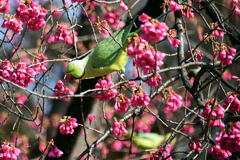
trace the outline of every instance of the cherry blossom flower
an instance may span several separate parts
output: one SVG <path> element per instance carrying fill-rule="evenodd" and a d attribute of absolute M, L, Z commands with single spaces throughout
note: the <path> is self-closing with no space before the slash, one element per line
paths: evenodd
<path fill-rule="evenodd" d="M 196 135 L 193 135 L 191 139 L 189 139 L 189 147 L 192 151 L 193 150 L 200 152 L 200 148 L 202 144 L 201 145 L 201 141 L 197 138 L 196 139 Z"/>
<path fill-rule="evenodd" d="M 129 105 L 131 105 L 131 100 L 125 96 L 125 95 L 121 93 L 122 94 L 120 94 L 113 100 L 116 102 L 114 106 L 114 110 L 118 112 L 118 114 L 125 113 L 127 110 Z"/>
<path fill-rule="evenodd" d="M 23 24 L 22 21 L 21 21 L 18 19 L 14 17 L 8 16 L 10 17 L 4 18 L 4 21 L 2 25 L 2 28 L 7 28 L 7 29 L 12 31 L 16 33 L 16 34 L 20 34 L 23 28 L 22 27 Z"/>
<path fill-rule="evenodd" d="M 9 1 L 6 3 L 7 0 L 0 0 L 0 6 L 3 6 L 0 10 L 1 13 L 8 13 L 8 11 L 10 10 L 11 5 L 10 5 L 11 4 L 10 1 Z M 6 3 L 6 4 L 5 3 Z M 5 5 L 4 4 L 5 4 Z M 3 5 L 4 5 L 4 6 Z"/>
<path fill-rule="evenodd" d="M 78 127 L 77 120 L 76 118 L 72 118 L 71 116 L 64 116 L 64 119 L 61 119 L 60 122 L 62 123 L 60 127 L 59 128 L 59 132 L 62 134 L 67 134 L 65 135 L 72 134 L 74 133 L 74 128 Z"/>
<path fill-rule="evenodd" d="M 21 152 L 21 150 L 20 149 L 15 147 L 12 143 L 9 143 L 5 141 L 6 142 L 2 142 L 2 144 L 0 148 L 0 155 L 1 159 L 6 160 L 10 159 L 13 160 L 17 160 L 18 157 Z"/>
<path fill-rule="evenodd" d="M 125 3 L 121 0 L 120 1 L 120 7 L 123 11 L 127 11 L 128 9 L 128 8 Z"/>
<path fill-rule="evenodd" d="M 220 149 L 222 148 L 218 145 L 216 145 L 212 147 L 211 148 L 209 151 L 210 154 L 213 154 L 213 158 L 218 158 L 219 160 L 223 160 L 228 158 L 228 157 L 232 156 L 231 152 L 230 152 L 227 150 Z"/>
<path fill-rule="evenodd" d="M 95 115 L 91 114 L 88 114 L 88 117 L 90 125 L 91 125 L 92 121 L 95 119 Z"/>
<path fill-rule="evenodd" d="M 59 24 L 56 26 L 57 30 L 57 31 L 55 35 L 55 42 L 63 42 L 68 41 L 70 34 L 70 33 L 67 28 L 67 25 L 65 24 Z"/>
<path fill-rule="evenodd" d="M 115 89 L 110 89 L 96 96 L 92 96 L 100 100 L 101 101 L 107 101 L 115 97 L 117 93 L 117 90 Z M 96 89 L 99 89 L 104 90 L 114 85 L 114 83 L 109 79 L 99 79 L 97 84 L 95 86 Z M 100 91 L 94 91 L 93 94 L 98 92 Z"/>
<path fill-rule="evenodd" d="M 53 96 L 56 97 L 66 96 L 68 94 L 73 95 L 74 94 L 69 88 L 65 87 L 63 82 L 60 80 L 59 80 L 54 88 L 55 90 L 60 91 L 58 92 L 55 92 Z M 61 98 L 64 100 L 67 101 L 71 100 L 70 99 L 70 97 Z M 67 94 L 63 94 L 59 93 L 60 92 L 63 92 L 61 93 L 65 93 Z"/>
<path fill-rule="evenodd" d="M 240 112 L 240 103 L 239 99 L 238 99 L 236 94 L 230 95 L 232 93 L 228 93 L 227 96 L 228 96 L 226 100 L 224 102 L 223 106 L 224 108 L 228 108 L 231 112 L 235 113 L 236 112 Z"/>
<path fill-rule="evenodd" d="M 149 102 L 151 101 L 148 94 L 146 93 L 145 92 L 141 86 L 139 87 L 133 91 L 133 94 L 131 98 L 132 106 L 133 107 L 141 106 L 145 107 L 148 106 Z"/>
<path fill-rule="evenodd" d="M 125 129 L 126 125 L 126 123 L 121 120 L 119 120 L 119 123 L 116 118 L 115 116 L 113 126 L 112 127 L 113 131 L 113 135 L 116 137 L 122 135 L 120 134 L 125 135 L 127 134 L 127 130 Z"/>

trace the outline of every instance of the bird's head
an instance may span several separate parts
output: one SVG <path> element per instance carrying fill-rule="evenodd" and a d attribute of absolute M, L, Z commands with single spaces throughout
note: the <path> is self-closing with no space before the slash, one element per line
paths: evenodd
<path fill-rule="evenodd" d="M 66 78 L 70 81 L 74 79 L 74 78 L 78 79 L 82 78 L 85 74 L 85 68 L 81 60 L 76 60 L 78 61 L 74 61 L 70 62 L 66 69 L 65 74 L 66 72 Z"/>

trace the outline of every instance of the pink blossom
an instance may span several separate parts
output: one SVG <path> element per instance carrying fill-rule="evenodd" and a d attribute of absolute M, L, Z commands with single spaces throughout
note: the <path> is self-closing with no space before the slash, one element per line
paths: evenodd
<path fill-rule="evenodd" d="M 54 95 L 52 96 L 57 97 L 67 96 L 67 94 L 71 95 L 75 94 L 70 90 L 70 89 L 63 85 L 65 84 L 60 80 L 59 80 L 54 88 L 55 90 L 59 91 L 59 92 L 54 92 Z M 71 100 L 70 99 L 70 97 L 61 98 L 64 100 L 67 101 Z M 65 94 L 61 94 L 63 93 L 67 93 Z M 61 92 L 62 93 L 58 93 L 60 92 Z"/>
<path fill-rule="evenodd" d="M 139 21 L 140 21 L 144 23 L 149 22 L 148 17 L 148 15 L 144 13 L 141 13 L 143 14 L 138 17 Z"/>
<path fill-rule="evenodd" d="M 15 147 L 12 143 L 9 143 L 5 141 L 6 142 L 2 142 L 2 144 L 0 148 L 0 158 L 3 160 L 9 160 L 9 159 L 13 160 L 17 160 L 18 157 L 21 152 L 21 150 L 20 149 Z"/>
<path fill-rule="evenodd" d="M 235 14 L 239 15 L 240 14 L 240 10 L 237 6 L 236 4 L 235 6 L 235 11 L 234 9 L 235 13 Z"/>
<path fill-rule="evenodd" d="M 141 86 L 139 87 L 133 91 L 133 94 L 131 98 L 132 106 L 132 107 L 143 106 L 145 107 L 148 106 L 149 102 L 151 101 L 148 94 L 146 93 L 145 92 L 142 88 Z"/>
<path fill-rule="evenodd" d="M 39 16 L 40 12 L 39 7 L 39 2 L 37 1 L 28 0 L 28 1 L 25 2 L 27 3 L 22 2 L 19 7 L 15 10 L 16 14 L 15 17 L 20 19 L 23 23 L 26 23 L 34 18 Z"/>
<path fill-rule="evenodd" d="M 172 144 L 168 144 L 167 147 L 167 148 L 162 158 L 162 159 L 167 160 L 173 160 L 171 156 L 168 158 L 167 158 L 170 154 L 170 153 L 173 148 L 174 147 L 170 145 Z M 160 150 L 158 154 L 152 158 L 154 159 L 152 160 L 159 160 L 160 156 L 161 157 L 165 147 L 165 144 Z"/>
<path fill-rule="evenodd" d="M 168 40 L 171 46 L 172 44 L 175 49 L 179 47 L 177 46 L 182 43 L 181 42 L 180 40 L 175 38 L 171 36 L 167 36 L 167 38 Z"/>
<path fill-rule="evenodd" d="M 193 150 L 200 152 L 200 148 L 202 144 L 201 145 L 201 141 L 197 138 L 196 139 L 196 135 L 193 135 L 191 139 L 189 139 L 189 147 L 192 151 Z"/>
<path fill-rule="evenodd" d="M 228 96 L 226 100 L 224 102 L 223 106 L 224 108 L 228 108 L 231 112 L 235 113 L 236 112 L 240 112 L 240 102 L 236 95 L 234 94 L 229 96 Z"/>
<path fill-rule="evenodd" d="M 66 40 L 66 44 L 71 45 L 75 44 L 74 43 L 74 40 L 73 33 L 71 32 L 67 41 Z M 75 30 L 74 32 L 75 36 L 75 41 L 77 44 L 78 40 L 78 36 L 77 38 L 78 34 Z"/>
<path fill-rule="evenodd" d="M 221 149 L 221 147 L 217 144 L 218 145 L 214 145 L 209 151 L 210 154 L 213 154 L 213 158 L 218 158 L 219 160 L 223 160 L 228 158 L 228 157 L 232 156 L 231 152 L 230 151 Z"/>
<path fill-rule="evenodd" d="M 120 7 L 123 11 L 127 11 L 128 9 L 128 8 L 125 3 L 121 0 L 120 3 Z"/>
<path fill-rule="evenodd" d="M 20 34 L 23 28 L 22 27 L 23 24 L 22 21 L 21 21 L 18 19 L 14 17 L 10 17 L 12 16 L 5 18 L 3 24 L 2 23 L 2 28 L 8 28 L 6 29 L 11 30 L 17 34 Z"/>
<path fill-rule="evenodd" d="M 157 86 L 161 85 L 161 81 L 162 79 L 160 75 L 161 74 L 157 74 L 153 77 L 152 77 L 148 80 L 146 82 L 149 86 L 153 86 L 157 87 Z"/>
<path fill-rule="evenodd" d="M 226 70 L 225 71 L 223 74 L 224 79 L 228 81 L 230 81 L 232 78 L 232 76 L 228 69 Z"/>
<path fill-rule="evenodd" d="M 23 107 L 22 103 L 23 105 L 27 99 L 27 96 L 24 94 L 20 94 L 22 95 L 18 95 L 16 96 L 17 102 L 21 108 L 22 107 Z"/>
<path fill-rule="evenodd" d="M 64 119 L 61 119 L 60 122 L 62 123 L 60 127 L 59 128 L 59 132 L 62 134 L 67 134 L 65 135 L 72 134 L 74 133 L 74 128 L 76 128 L 78 126 L 77 121 L 77 119 L 75 118 L 70 117 L 72 116 L 64 116 Z"/>
<path fill-rule="evenodd" d="M 37 64 L 33 66 L 34 72 L 35 70 L 36 75 L 40 75 L 40 72 L 45 72 L 47 70 L 46 67 L 48 65 L 47 61 L 46 63 L 41 63 L 48 59 L 46 55 L 42 54 L 39 52 L 40 53 L 36 53 L 34 58 L 33 60 L 33 64 Z"/>
<path fill-rule="evenodd" d="M 120 94 L 113 100 L 116 102 L 114 106 L 114 110 L 118 112 L 118 114 L 125 113 L 127 110 L 129 105 L 131 105 L 131 100 L 125 96 L 125 95 L 121 93 L 122 94 Z"/>
<path fill-rule="evenodd" d="M 164 39 L 167 34 L 167 30 L 169 29 L 167 25 L 163 22 L 159 22 L 159 21 L 154 19 L 150 19 L 149 22 L 147 22 L 143 24 L 140 25 L 141 31 L 142 29 L 142 32 L 140 36 L 147 41 L 152 42 L 160 41 Z"/>
<path fill-rule="evenodd" d="M 211 114 L 211 118 L 223 118 L 224 116 L 224 114 L 225 110 L 219 105 L 217 105 L 213 110 Z M 202 113 L 201 112 L 201 116 L 205 117 L 203 118 L 209 119 L 209 115 L 212 109 L 213 101 L 214 100 L 210 100 L 208 101 L 207 101 L 204 109 Z M 222 119 L 211 119 L 210 122 L 210 126 L 216 127 L 223 128 L 225 127 L 224 123 L 220 120 Z"/>
<path fill-rule="evenodd" d="M 125 135 L 127 134 L 127 130 L 125 129 L 126 125 L 126 123 L 121 120 L 119 120 L 119 123 L 116 118 L 114 118 L 114 122 L 112 127 L 113 131 L 113 135 L 116 137 L 122 135 L 120 134 Z"/>
<path fill-rule="evenodd" d="M 50 158 L 59 157 L 61 157 L 63 153 L 63 152 L 56 147 L 57 146 L 52 146 L 50 151 L 48 155 Z"/>
<path fill-rule="evenodd" d="M 120 151 L 122 149 L 123 145 L 124 144 L 120 141 L 116 140 L 112 143 L 111 148 L 117 151 Z"/>
<path fill-rule="evenodd" d="M 190 134 L 194 133 L 195 129 L 194 129 L 193 125 L 188 125 L 181 130 L 183 133 L 187 133 Z"/>
<path fill-rule="evenodd" d="M 174 12 L 181 9 L 181 5 L 177 4 L 175 1 L 171 0 L 169 4 L 171 11 Z"/>
<path fill-rule="evenodd" d="M 33 18 L 28 21 L 28 28 L 33 31 L 38 31 L 43 28 L 45 24 L 45 20 L 44 19 L 48 12 L 43 7 L 39 7 L 39 15 Z"/>
<path fill-rule="evenodd" d="M 115 89 L 110 89 L 102 93 L 97 95 L 98 96 L 92 96 L 95 98 L 99 99 L 101 101 L 107 101 L 115 97 L 117 93 L 117 90 Z M 95 86 L 96 89 L 101 89 L 102 91 L 105 90 L 110 87 L 114 85 L 114 83 L 109 79 L 99 79 L 97 84 Z M 93 94 L 98 92 L 100 91 L 94 91 Z"/>
<path fill-rule="evenodd" d="M 88 2 L 90 0 L 71 0 L 72 3 L 78 2 L 79 4 L 83 2 Z"/>
<path fill-rule="evenodd" d="M 113 25 L 116 29 L 120 21 L 119 19 L 121 15 L 120 14 L 116 9 L 117 8 L 110 7 L 106 9 L 108 10 L 103 14 L 103 18 L 108 22 L 106 23 Z"/>
<path fill-rule="evenodd" d="M 11 6 L 10 6 L 10 0 L 6 4 L 5 3 L 7 0 L 0 0 L 0 6 L 3 6 L 0 10 L 1 13 L 7 13 L 10 9 Z M 4 4 L 5 4 L 5 5 Z M 4 5 L 4 6 L 3 5 Z"/>
<path fill-rule="evenodd" d="M 92 121 L 95 119 L 95 115 L 91 114 L 88 114 L 88 117 L 90 125 L 91 125 Z"/>
<path fill-rule="evenodd" d="M 53 16 L 56 20 L 57 19 L 61 16 L 61 11 L 56 11 L 58 8 L 57 6 L 53 5 L 52 7 L 52 11 L 55 11 L 53 14 Z"/>
<path fill-rule="evenodd" d="M 67 25 L 65 24 L 58 24 L 56 28 L 57 28 L 57 31 L 55 35 L 55 42 L 63 42 L 68 41 L 70 34 L 70 33 L 67 28 Z"/>
<path fill-rule="evenodd" d="M 237 5 L 238 4 L 238 0 L 233 0 L 232 4 L 233 2 L 233 6 Z"/>

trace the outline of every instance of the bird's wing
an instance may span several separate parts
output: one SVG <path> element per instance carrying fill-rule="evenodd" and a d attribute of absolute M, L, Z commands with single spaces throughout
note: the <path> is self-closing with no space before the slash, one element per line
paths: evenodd
<path fill-rule="evenodd" d="M 119 52 L 120 52 L 121 48 L 119 44 L 121 44 L 121 46 L 124 46 L 124 44 L 126 41 L 129 33 L 136 18 L 136 16 L 131 23 L 126 27 L 114 33 L 113 34 L 113 38 L 114 36 L 115 40 L 110 36 L 101 42 L 95 47 L 90 55 L 89 60 L 90 61 L 93 68 L 98 68 L 102 67 L 109 66 L 114 63 L 117 57 Z"/>

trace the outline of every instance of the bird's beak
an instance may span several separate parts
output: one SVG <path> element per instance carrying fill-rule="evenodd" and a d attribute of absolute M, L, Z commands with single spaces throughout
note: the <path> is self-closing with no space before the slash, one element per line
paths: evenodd
<path fill-rule="evenodd" d="M 66 73 L 64 77 L 64 81 L 66 79 L 69 81 L 71 81 L 75 79 L 70 73 Z"/>

